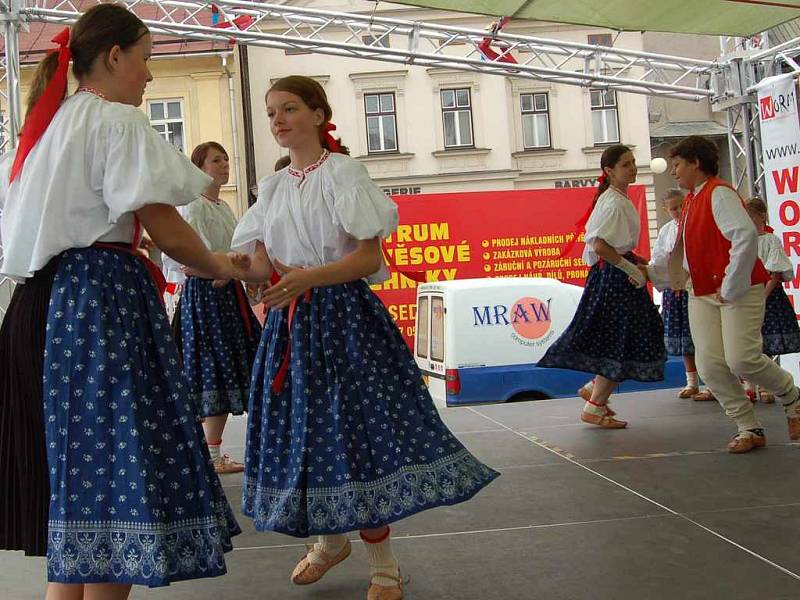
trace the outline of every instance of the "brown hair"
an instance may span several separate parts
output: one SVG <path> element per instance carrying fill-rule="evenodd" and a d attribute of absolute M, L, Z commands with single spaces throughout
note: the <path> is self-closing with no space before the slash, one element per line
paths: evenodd
<path fill-rule="evenodd" d="M 769 213 L 766 205 L 764 201 L 759 197 L 752 197 L 745 203 L 746 211 L 751 212 L 765 216 Z"/>
<path fill-rule="evenodd" d="M 213 141 L 209 141 L 200 144 L 195 147 L 191 155 L 191 162 L 196 166 L 202 170 L 204 164 L 209 151 L 209 150 L 213 149 L 218 151 L 225 155 L 226 159 L 228 157 L 228 153 L 222 145 Z"/>
<path fill-rule="evenodd" d="M 699 136 L 689 136 L 673 147 L 670 151 L 670 158 L 680 157 L 688 161 L 697 161 L 699 165 L 700 170 L 707 175 L 714 176 L 718 175 L 719 171 L 719 155 L 718 150 L 715 144 L 706 138 Z"/>
<path fill-rule="evenodd" d="M 281 157 L 275 162 L 274 169 L 276 172 L 281 170 L 288 166 L 291 162 L 291 157 L 287 155 Z"/>
<path fill-rule="evenodd" d="M 331 150 L 323 133 L 323 126 L 332 120 L 332 110 L 323 87 L 315 80 L 309 77 L 293 75 L 281 78 L 268 89 L 265 98 L 273 91 L 281 91 L 296 95 L 312 110 L 322 109 L 324 117 L 320 129 L 320 142 L 323 148 Z M 340 152 L 349 156 L 349 149 L 341 143 Z"/>
<path fill-rule="evenodd" d="M 602 172 L 605 176 L 605 168 L 613 168 L 619 161 L 623 155 L 631 151 L 629 147 L 621 144 L 617 144 L 608 147 L 603 152 L 601 156 L 600 164 Z M 607 176 L 599 185 L 594 200 L 594 204 L 603 192 L 604 193 L 610 186 Z"/>
<path fill-rule="evenodd" d="M 71 29 L 69 47 L 72 54 L 72 73 L 78 80 L 90 72 L 96 58 L 101 55 L 106 54 L 115 46 L 119 46 L 122 50 L 126 50 L 137 43 L 149 30 L 137 16 L 123 7 L 115 4 L 99 4 L 86 11 Z M 26 118 L 54 75 L 58 62 L 58 52 L 52 52 L 40 61 L 35 72 L 27 102 Z"/>

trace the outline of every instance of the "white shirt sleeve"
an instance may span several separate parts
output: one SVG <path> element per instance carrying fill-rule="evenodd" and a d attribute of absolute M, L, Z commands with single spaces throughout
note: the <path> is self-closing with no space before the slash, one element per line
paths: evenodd
<path fill-rule="evenodd" d="M 0 220 L 2 219 L 2 215 L 5 204 L 9 186 L 10 171 L 13 164 L 16 151 L 14 150 L 10 150 L 0 157 Z M 2 229 L 0 226 L 0 264 L 2 264 L 2 249 L 3 245 L 2 238 Z"/>
<path fill-rule="evenodd" d="M 774 233 L 766 233 L 758 237 L 758 255 L 768 272 L 780 274 L 783 281 L 789 281 L 793 279 L 794 273 L 793 265 L 783 249 L 780 239 Z"/>
<path fill-rule="evenodd" d="M 332 171 L 334 206 L 336 224 L 355 239 L 362 240 L 386 237 L 394 232 L 398 224 L 398 212 L 396 204 L 377 187 L 362 164 L 353 159 L 341 160 Z"/>
<path fill-rule="evenodd" d="M 631 203 L 628 199 L 610 188 L 599 197 L 586 226 L 584 260 L 590 265 L 594 264 L 597 260 L 592 246 L 597 239 L 601 239 L 614 248 L 618 253 L 623 254 L 634 248 L 638 239 L 639 231 L 632 231 L 631 223 L 624 202 Z"/>
<path fill-rule="evenodd" d="M 663 267 L 667 266 L 670 255 L 676 243 L 678 223 L 673 219 L 660 228 L 657 238 L 653 246 L 651 257 L 650 264 L 656 266 Z"/>
<path fill-rule="evenodd" d="M 102 174 L 102 196 L 109 209 L 109 222 L 115 223 L 123 214 L 137 210 L 148 204 L 160 203 L 178 206 L 192 202 L 212 182 L 212 178 L 193 165 L 186 155 L 163 139 L 152 127 L 144 114 L 136 110 L 137 114 L 111 123 L 105 133 L 105 167 Z"/>
<path fill-rule="evenodd" d="M 717 186 L 712 193 L 712 213 L 717 226 L 722 234 L 731 244 L 729 262 L 724 275 L 720 291 L 721 296 L 726 300 L 731 301 L 738 299 L 751 288 L 751 276 L 758 253 L 758 236 L 756 228 L 746 211 L 738 195 L 732 190 L 723 186 Z"/>
<path fill-rule="evenodd" d="M 245 213 L 239 221 L 234 231 L 230 246 L 233 251 L 251 254 L 255 252 L 257 242 L 265 243 L 266 212 L 269 201 L 270 190 L 275 189 L 270 180 L 276 175 L 272 175 L 260 181 L 258 187 L 258 200 Z"/>

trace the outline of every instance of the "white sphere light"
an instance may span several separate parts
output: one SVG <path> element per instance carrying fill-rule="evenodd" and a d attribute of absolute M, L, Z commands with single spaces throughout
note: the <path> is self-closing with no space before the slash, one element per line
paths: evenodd
<path fill-rule="evenodd" d="M 664 158 L 658 157 L 652 159 L 650 163 L 650 167 L 653 172 L 657 174 L 664 173 L 667 169 L 667 162 Z"/>

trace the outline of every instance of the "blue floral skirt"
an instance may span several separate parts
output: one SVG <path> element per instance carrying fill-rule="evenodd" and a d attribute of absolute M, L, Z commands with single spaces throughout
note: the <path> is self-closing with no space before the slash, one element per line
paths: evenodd
<path fill-rule="evenodd" d="M 664 341 L 667 353 L 671 356 L 694 356 L 695 352 L 690 329 L 688 314 L 688 292 L 684 290 L 677 290 L 665 289 L 662 295 L 662 314 L 664 325 Z"/>
<path fill-rule="evenodd" d="M 646 289 L 634 287 L 628 280 L 628 275 L 611 265 L 602 261 L 592 266 L 580 301 L 572 321 L 562 335 L 549 347 L 537 366 L 571 369 L 600 375 L 617 382 L 629 379 L 640 381 L 661 381 L 663 377 L 666 355 L 662 320 Z"/>
<path fill-rule="evenodd" d="M 442 422 L 413 359 L 389 313 L 364 281 L 312 289 L 309 299 L 299 298 L 291 327 L 290 365 L 284 388 L 273 394 L 272 385 L 288 343 L 288 310 L 272 310 L 265 325 L 256 360 L 250 397 L 243 489 L 243 513 L 254 519 L 256 528 L 302 537 L 380 527 L 426 509 L 466 501 L 499 475 L 470 454 Z"/>
<path fill-rule="evenodd" d="M 784 289 L 783 285 L 779 283 L 766 299 L 765 308 L 765 316 L 762 331 L 764 353 L 769 356 L 773 356 L 800 352 L 800 330 L 794 309 Z"/>
<path fill-rule="evenodd" d="M 210 461 L 200 426 L 179 361 L 166 313 L 144 264 L 127 252 L 96 248 L 70 250 L 63 253 L 53 284 L 47 321 L 44 366 L 44 412 L 51 495 L 48 528 L 47 572 L 49 581 L 64 583 L 120 583 L 163 586 L 175 581 L 222 575 L 226 572 L 224 553 L 232 549 L 230 538 L 240 531 Z"/>
<path fill-rule="evenodd" d="M 205 417 L 226 414 L 243 414 L 248 397 L 252 367 L 261 334 L 261 327 L 246 301 L 245 306 L 250 329 L 248 334 L 237 294 L 237 288 L 244 294 L 241 284 L 233 281 L 223 288 L 213 288 L 211 280 L 190 277 L 186 281 L 179 303 L 174 326 L 178 346 L 182 353 L 183 367 L 188 379 L 190 395 L 197 406 L 200 416 Z"/>

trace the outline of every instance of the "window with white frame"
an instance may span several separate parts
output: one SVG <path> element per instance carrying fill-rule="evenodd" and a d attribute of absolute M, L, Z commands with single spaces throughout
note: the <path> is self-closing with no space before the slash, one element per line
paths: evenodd
<path fill-rule="evenodd" d="M 398 148 L 395 93 L 365 93 L 364 97 L 366 118 L 368 149 L 368 153 L 396 152 Z"/>
<path fill-rule="evenodd" d="M 619 121 L 616 95 L 613 90 L 590 89 L 590 96 L 594 141 L 595 144 L 601 144 L 616 143 L 620 141 L 619 128 Z"/>
<path fill-rule="evenodd" d="M 550 129 L 549 102 L 548 93 L 527 93 L 520 95 L 520 101 L 522 117 L 523 145 L 525 149 L 551 148 Z"/>
<path fill-rule="evenodd" d="M 148 111 L 151 124 L 153 127 L 165 140 L 174 145 L 182 151 L 185 151 L 184 127 L 182 103 L 181 99 L 170 99 L 168 100 L 156 100 L 148 102 Z"/>
<path fill-rule="evenodd" d="M 444 89 L 440 91 L 441 104 L 444 134 L 444 144 L 445 148 L 473 147 L 474 143 L 473 138 L 471 96 L 469 88 L 460 88 L 456 89 Z"/>

